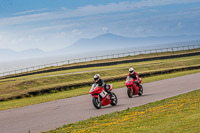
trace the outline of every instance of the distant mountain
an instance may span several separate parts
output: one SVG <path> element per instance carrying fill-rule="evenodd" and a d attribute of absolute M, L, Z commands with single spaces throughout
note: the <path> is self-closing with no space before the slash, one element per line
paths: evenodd
<path fill-rule="evenodd" d="M 35 56 L 39 55 L 44 54 L 44 51 L 43 51 L 39 49 L 35 48 L 36 49 L 30 49 L 22 51 L 19 53 L 22 54 L 31 56 Z"/>
<path fill-rule="evenodd" d="M 152 36 L 148 37 L 141 37 L 135 38 L 125 37 L 109 33 L 105 34 L 104 34 L 91 39 L 81 39 L 76 42 L 70 46 L 58 51 L 61 53 L 79 52 L 99 51 L 106 50 L 118 49 L 122 48 L 139 47 L 145 47 L 151 45 L 162 44 L 166 44 L 178 42 L 188 41 L 200 39 L 200 36 L 194 36 L 196 35 L 190 36 L 185 35 L 179 36 L 166 36 L 156 37 Z"/>
<path fill-rule="evenodd" d="M 18 52 L 8 49 L 0 49 L 0 56 L 12 55 L 17 53 Z"/>
<path fill-rule="evenodd" d="M 122 52 L 123 50 L 127 51 L 127 49 L 135 50 L 142 49 L 146 49 L 162 47 L 171 47 L 177 45 L 177 46 L 184 45 L 191 45 L 193 40 L 200 40 L 200 36 L 196 35 L 187 36 L 189 35 L 176 36 L 166 36 L 156 37 L 152 36 L 148 37 L 142 37 L 134 38 L 126 37 L 109 33 L 108 33 L 96 37 L 91 39 L 81 39 L 76 42 L 70 46 L 63 49 L 57 50 L 55 51 L 45 52 L 39 49 L 30 49 L 22 51 L 15 51 L 7 49 L 0 49 L 0 61 L 15 60 L 31 58 L 49 56 L 53 57 L 53 56 L 57 55 L 78 54 L 89 53 L 93 52 L 95 55 L 94 54 L 95 57 L 97 52 L 101 53 L 106 51 L 106 52 L 110 53 L 113 51 Z M 198 41 L 193 44 L 199 44 L 199 42 Z"/>
<path fill-rule="evenodd" d="M 45 52 L 39 49 L 30 49 L 22 51 L 19 51 L 19 52 L 8 49 L 0 49 L 0 61 L 12 60 L 21 59 L 25 59 L 35 57 L 37 57 L 45 54 Z"/>
<path fill-rule="evenodd" d="M 79 51 L 77 52 L 86 51 L 84 52 L 90 51 L 94 51 L 103 50 L 114 49 L 128 46 L 129 45 L 133 44 L 132 39 L 127 37 L 124 37 L 108 33 L 109 34 L 105 34 L 95 37 L 97 38 L 89 39 L 81 39 L 76 42 L 70 46 L 62 50 L 63 51 Z"/>

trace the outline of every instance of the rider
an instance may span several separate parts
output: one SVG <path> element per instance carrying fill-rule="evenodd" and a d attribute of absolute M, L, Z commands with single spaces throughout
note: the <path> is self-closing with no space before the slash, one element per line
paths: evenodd
<path fill-rule="evenodd" d="M 107 86 L 103 79 L 101 79 L 99 74 L 95 74 L 97 75 L 94 75 L 94 79 L 95 83 L 93 84 L 97 84 L 102 87 L 106 89 L 105 90 L 110 96 L 111 98 L 112 96 L 112 95 L 109 89 L 110 89 L 110 87 L 108 84 Z"/>
<path fill-rule="evenodd" d="M 134 82 L 139 86 L 141 85 L 139 84 L 141 81 L 141 80 L 138 75 L 137 72 L 135 72 L 134 68 L 130 67 L 132 68 L 129 68 L 129 75 L 128 76 L 132 77 L 135 81 Z"/>

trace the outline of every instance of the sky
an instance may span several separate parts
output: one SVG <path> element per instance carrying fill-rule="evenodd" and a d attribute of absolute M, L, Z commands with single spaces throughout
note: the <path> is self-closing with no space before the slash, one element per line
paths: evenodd
<path fill-rule="evenodd" d="M 71 45 L 75 42 L 82 38 L 93 38 L 99 35 L 107 33 L 111 33 L 127 37 L 166 36 L 189 35 L 200 35 L 200 0 L 0 0 L 0 49 L 9 49 L 17 51 L 20 51 L 33 48 L 37 48 L 46 51 L 50 51 L 64 48 Z"/>

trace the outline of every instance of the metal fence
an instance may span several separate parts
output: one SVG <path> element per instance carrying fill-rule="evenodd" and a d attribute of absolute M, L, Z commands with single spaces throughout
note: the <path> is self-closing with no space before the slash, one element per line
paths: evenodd
<path fill-rule="evenodd" d="M 117 58 L 131 56 L 143 54 L 157 53 L 160 52 L 169 52 L 185 50 L 200 48 L 200 44 L 196 45 L 190 45 L 184 46 L 172 47 L 166 48 L 154 49 L 138 51 L 129 52 L 113 54 L 109 55 L 98 56 L 94 57 L 81 58 L 68 60 L 61 61 L 47 64 L 35 66 L 34 67 L 30 67 L 16 70 L 0 73 L 0 76 L 6 76 L 14 74 L 17 74 L 25 72 L 33 71 L 38 70 L 43 68 L 56 66 L 58 67 L 64 65 L 77 63 L 93 61 L 98 60 L 106 59 Z"/>

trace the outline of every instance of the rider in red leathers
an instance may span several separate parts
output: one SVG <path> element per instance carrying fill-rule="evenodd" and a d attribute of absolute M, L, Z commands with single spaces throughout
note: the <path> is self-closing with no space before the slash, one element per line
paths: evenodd
<path fill-rule="evenodd" d="M 134 83 L 136 83 L 139 87 L 141 82 L 141 77 L 140 79 L 137 73 L 138 72 L 135 72 L 134 68 L 130 68 L 129 71 L 129 75 L 127 75 L 131 77 L 135 80 Z"/>

